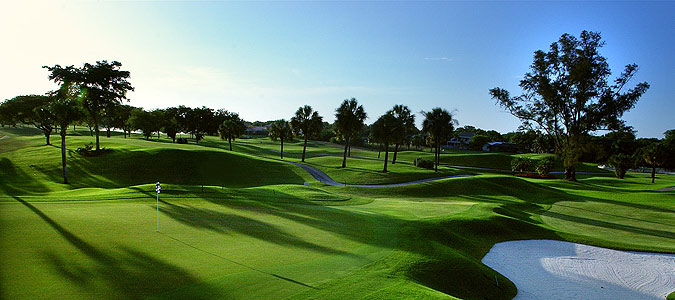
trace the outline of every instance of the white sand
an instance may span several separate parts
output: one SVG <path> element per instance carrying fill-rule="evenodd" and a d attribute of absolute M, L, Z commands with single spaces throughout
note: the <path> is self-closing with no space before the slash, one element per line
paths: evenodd
<path fill-rule="evenodd" d="M 517 286 L 518 294 L 514 299 L 663 299 L 671 292 L 675 291 L 675 255 L 640 252 L 627 252 L 567 242 L 547 240 L 524 240 L 497 243 L 481 261 L 508 278 Z"/>

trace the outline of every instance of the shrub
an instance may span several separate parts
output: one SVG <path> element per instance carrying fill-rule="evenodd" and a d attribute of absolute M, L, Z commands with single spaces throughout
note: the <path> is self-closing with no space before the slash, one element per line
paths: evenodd
<path fill-rule="evenodd" d="M 188 142 L 187 138 L 178 138 L 177 141 L 178 144 L 188 144 Z"/>
<path fill-rule="evenodd" d="M 93 150 L 94 145 L 91 141 L 89 144 L 85 144 L 84 147 L 77 148 L 76 151 L 79 154 L 83 156 L 96 156 L 104 154 L 112 151 L 111 149 L 101 148 L 99 151 Z"/>
<path fill-rule="evenodd" d="M 512 171 L 517 172 L 527 172 L 531 171 L 534 165 L 533 161 L 531 159 L 523 157 L 516 157 L 511 161 L 511 165 Z"/>
<path fill-rule="evenodd" d="M 610 157 L 608 161 L 609 165 L 615 168 L 615 173 L 617 178 L 622 179 L 624 178 L 627 171 L 630 168 L 634 165 L 634 159 L 630 155 L 624 154 L 617 154 Z"/>
<path fill-rule="evenodd" d="M 434 167 L 434 163 L 433 161 L 429 159 L 426 159 L 419 157 L 415 159 L 414 164 L 416 166 L 422 168 L 429 169 L 433 169 Z"/>
<path fill-rule="evenodd" d="M 535 167 L 535 171 L 540 175 L 547 175 L 552 171 L 554 163 L 554 159 L 551 157 L 545 157 L 537 162 Z"/>

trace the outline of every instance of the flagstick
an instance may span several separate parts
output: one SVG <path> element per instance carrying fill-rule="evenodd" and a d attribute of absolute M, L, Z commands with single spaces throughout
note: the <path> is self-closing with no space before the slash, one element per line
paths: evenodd
<path fill-rule="evenodd" d="M 159 232 L 159 218 L 158 220 L 159 215 L 158 206 L 158 200 L 159 192 L 157 192 L 157 232 Z"/>

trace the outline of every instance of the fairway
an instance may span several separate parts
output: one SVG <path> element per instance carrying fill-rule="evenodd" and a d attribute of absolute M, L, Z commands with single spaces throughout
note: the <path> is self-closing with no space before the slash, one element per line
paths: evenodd
<path fill-rule="evenodd" d="M 484 171 L 443 168 L 437 172 L 415 167 L 407 161 L 429 153 L 404 150 L 388 173 L 381 173 L 382 162 L 375 151 L 354 148 L 346 169 L 340 169 L 339 146 L 313 142 L 306 163 L 338 181 L 353 184 L 389 184 L 453 175 L 474 175 L 394 187 L 331 186 L 318 181 L 302 168 L 288 163 L 301 160 L 291 153 L 282 162 L 271 149 L 279 145 L 266 139 L 237 140 L 231 153 L 224 142 L 209 136 L 201 144 L 176 145 L 164 138 L 154 141 L 116 136 L 102 140 L 113 152 L 97 157 L 85 157 L 71 151 L 69 158 L 72 185 L 59 183 L 59 147 L 43 145 L 43 138 L 27 130 L 0 131 L 5 138 L 0 141 L 0 179 L 0 297 L 4 299 L 285 299 L 456 299 L 511 299 L 517 292 L 513 283 L 480 261 L 496 243 L 512 240 L 533 239 L 565 240 L 616 249 L 675 253 L 675 191 L 652 192 L 675 185 L 675 176 L 662 176 L 652 185 L 645 174 L 630 173 L 625 180 L 599 175 L 585 175 L 578 182 L 522 178 Z M 162 182 L 159 206 L 159 233 L 156 229 L 156 205 L 154 181 Z M 86 136 L 73 136 L 68 151 L 91 140 Z M 463 160 L 467 153 L 443 153 L 442 160 Z M 287 144 L 290 153 L 301 151 L 299 142 Z"/>

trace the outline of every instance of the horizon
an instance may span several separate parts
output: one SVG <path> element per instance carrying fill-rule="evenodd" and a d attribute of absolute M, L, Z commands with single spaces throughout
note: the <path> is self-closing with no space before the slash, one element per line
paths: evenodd
<path fill-rule="evenodd" d="M 641 69 L 628 86 L 645 81 L 652 86 L 632 110 L 625 114 L 626 123 L 637 131 L 636 136 L 662 138 L 665 131 L 673 128 L 672 119 L 675 108 L 670 98 L 675 90 L 672 80 L 675 22 L 670 14 L 675 6 L 674 2 L 561 2 L 528 3 L 518 2 L 139 2 L 83 2 L 40 2 L 39 9 L 32 7 L 35 2 L 12 2 L 0 15 L 3 39 L 9 47 L 3 48 L 0 95 L 2 100 L 25 94 L 40 94 L 56 88 L 42 65 L 81 65 L 99 60 L 120 61 L 123 69 L 131 72 L 130 82 L 137 90 L 128 94 L 130 105 L 151 109 L 182 105 L 193 107 L 223 108 L 235 112 L 248 121 L 289 119 L 299 106 L 310 104 L 331 124 L 334 120 L 334 109 L 345 99 L 354 97 L 365 107 L 369 125 L 395 104 L 408 105 L 417 115 L 417 125 L 421 123 L 420 111 L 441 107 L 454 112 L 460 126 L 469 125 L 502 133 L 517 131 L 520 121 L 501 109 L 487 92 L 490 88 L 501 87 L 520 95 L 518 82 L 528 70 L 534 51 L 545 50 L 565 32 L 577 36 L 583 30 L 600 31 L 606 44 L 599 52 L 608 59 L 612 72 L 610 79 L 616 78 L 627 64 L 636 63 Z"/>

